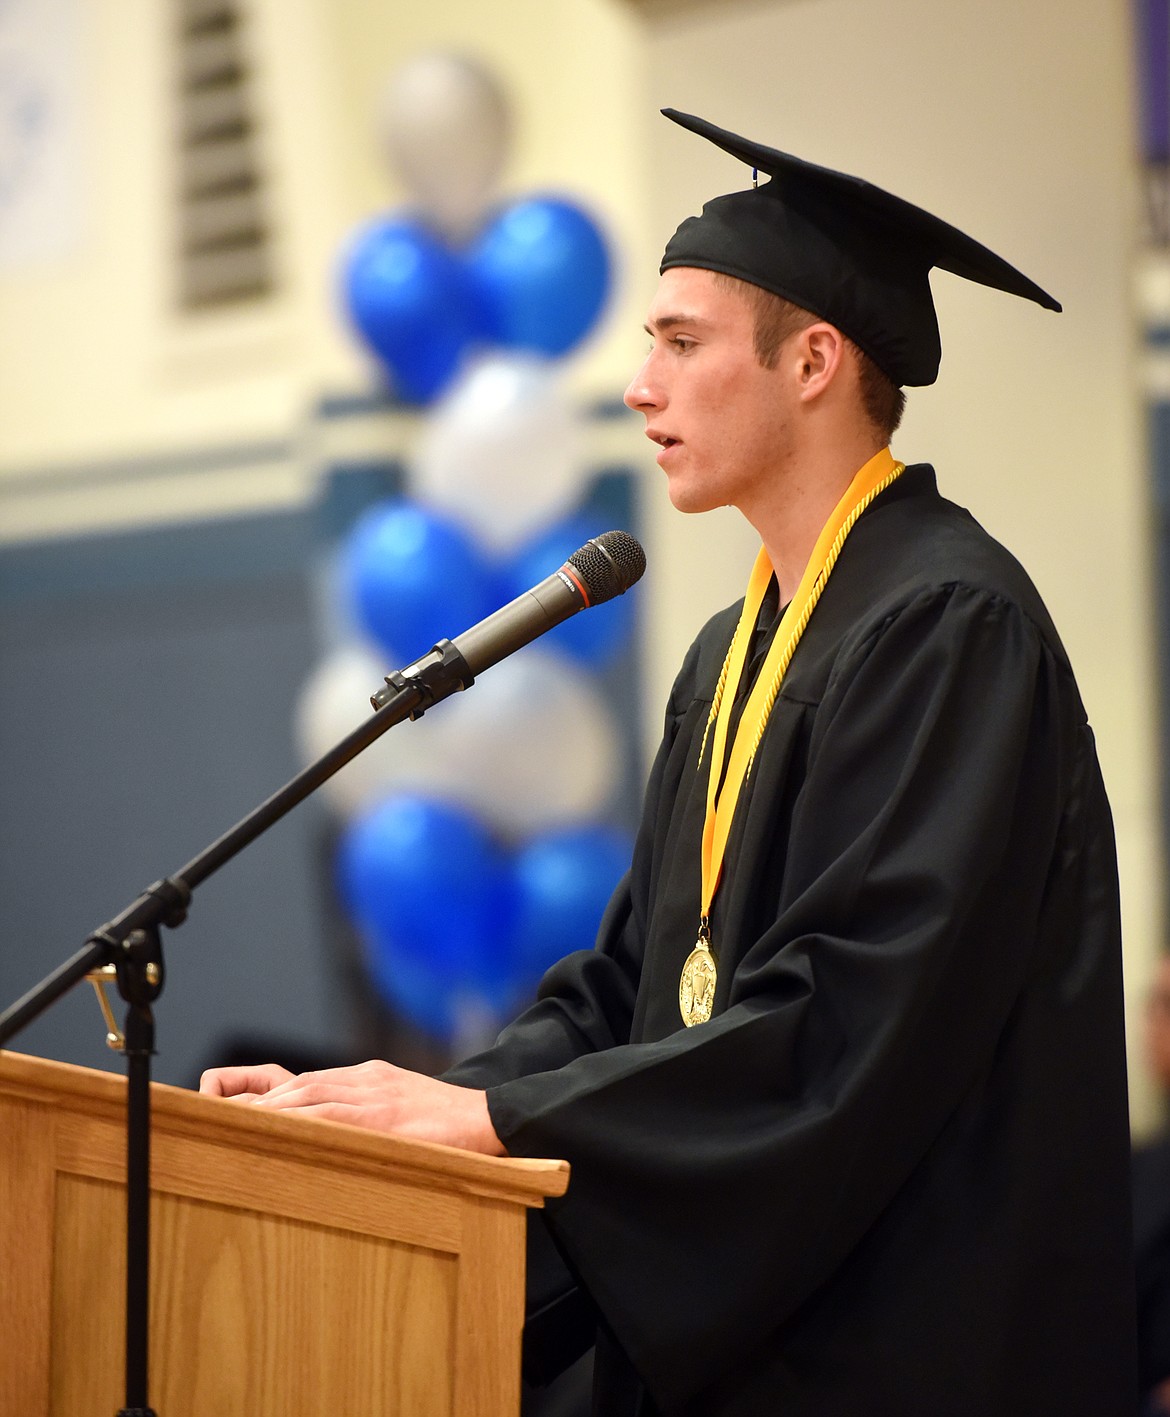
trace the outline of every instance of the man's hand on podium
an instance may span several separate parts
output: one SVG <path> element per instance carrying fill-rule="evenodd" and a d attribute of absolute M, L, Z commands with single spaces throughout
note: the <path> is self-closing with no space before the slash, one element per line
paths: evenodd
<path fill-rule="evenodd" d="M 506 1154 L 490 1121 L 485 1092 L 454 1085 L 374 1059 L 359 1065 L 294 1075 L 276 1064 L 210 1069 L 201 1076 L 199 1092 L 271 1109 L 290 1110 L 400 1136 L 441 1143 L 491 1155 Z"/>

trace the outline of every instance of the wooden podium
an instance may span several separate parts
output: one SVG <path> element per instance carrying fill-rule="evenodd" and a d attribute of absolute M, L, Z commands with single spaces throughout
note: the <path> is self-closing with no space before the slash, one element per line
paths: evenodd
<path fill-rule="evenodd" d="M 526 1209 L 566 1190 L 569 1169 L 564 1162 L 494 1158 L 364 1132 L 341 1124 L 269 1113 L 165 1086 L 153 1086 L 150 1400 L 159 1417 L 309 1417 L 327 1413 L 358 1417 L 515 1417 L 519 1404 Z M 113 1417 L 123 1404 L 125 1080 L 112 1075 L 0 1051 L 0 1413 L 25 1417 Z"/>

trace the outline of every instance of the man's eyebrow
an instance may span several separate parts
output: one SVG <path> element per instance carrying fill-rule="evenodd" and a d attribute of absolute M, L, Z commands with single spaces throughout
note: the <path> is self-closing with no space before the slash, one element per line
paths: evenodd
<path fill-rule="evenodd" d="M 699 327 L 706 323 L 701 317 L 682 313 L 664 315 L 646 323 L 643 327 L 646 333 L 652 335 L 683 324 Z"/>

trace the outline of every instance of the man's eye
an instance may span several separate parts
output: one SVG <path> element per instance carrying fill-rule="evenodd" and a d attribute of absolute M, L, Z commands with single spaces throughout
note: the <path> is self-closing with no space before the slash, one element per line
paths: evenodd
<path fill-rule="evenodd" d="M 687 337 L 681 337 L 677 336 L 672 338 L 671 344 L 681 352 L 685 353 L 694 347 L 695 341 Z"/>

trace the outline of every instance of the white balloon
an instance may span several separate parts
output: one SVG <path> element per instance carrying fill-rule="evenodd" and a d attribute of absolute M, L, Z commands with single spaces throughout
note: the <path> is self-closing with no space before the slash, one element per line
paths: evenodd
<path fill-rule="evenodd" d="M 383 90 L 378 117 L 379 137 L 392 165 L 424 215 L 444 234 L 457 242 L 468 238 L 479 224 L 507 156 L 511 126 L 509 106 L 501 84 L 485 67 L 465 56 L 443 51 L 417 56 L 394 72 Z"/>
<path fill-rule="evenodd" d="M 394 789 L 416 789 L 443 796 L 453 796 L 459 789 L 450 779 L 443 781 L 447 756 L 442 721 L 431 713 L 415 721 L 397 724 L 323 785 L 322 791 L 335 810 L 347 817 Z M 370 695 L 380 688 L 390 666 L 368 645 L 356 642 L 333 651 L 317 665 L 302 691 L 295 709 L 294 732 L 303 763 L 314 762 L 371 715 Z"/>
<path fill-rule="evenodd" d="M 431 714 L 446 714 L 452 729 L 444 742 L 449 756 L 443 770 L 459 780 L 461 800 L 501 834 L 517 838 L 555 827 L 592 820 L 603 813 L 613 797 L 621 769 L 621 743 L 617 725 L 592 676 L 558 654 L 529 647 L 485 672 L 468 691 L 435 707 Z"/>
<path fill-rule="evenodd" d="M 571 509 L 583 491 L 586 453 L 585 422 L 561 387 L 552 366 L 531 356 L 488 355 L 472 365 L 433 409 L 420 440 L 412 473 L 412 485 L 418 496 L 461 520 L 493 553 L 508 554 L 539 529 Z"/>
<path fill-rule="evenodd" d="M 347 817 L 393 791 L 413 790 L 464 805 L 504 836 L 519 838 L 556 827 L 589 821 L 604 813 L 614 794 L 621 769 L 621 742 L 617 725 L 592 676 L 558 654 L 529 647 L 483 673 L 468 690 L 436 704 L 420 719 L 395 725 L 321 788 L 336 811 Z M 295 712 L 295 736 L 304 763 L 312 763 L 370 716 L 369 696 L 380 687 L 388 667 L 374 649 L 362 642 L 336 649 L 319 663 L 301 693 Z"/>

